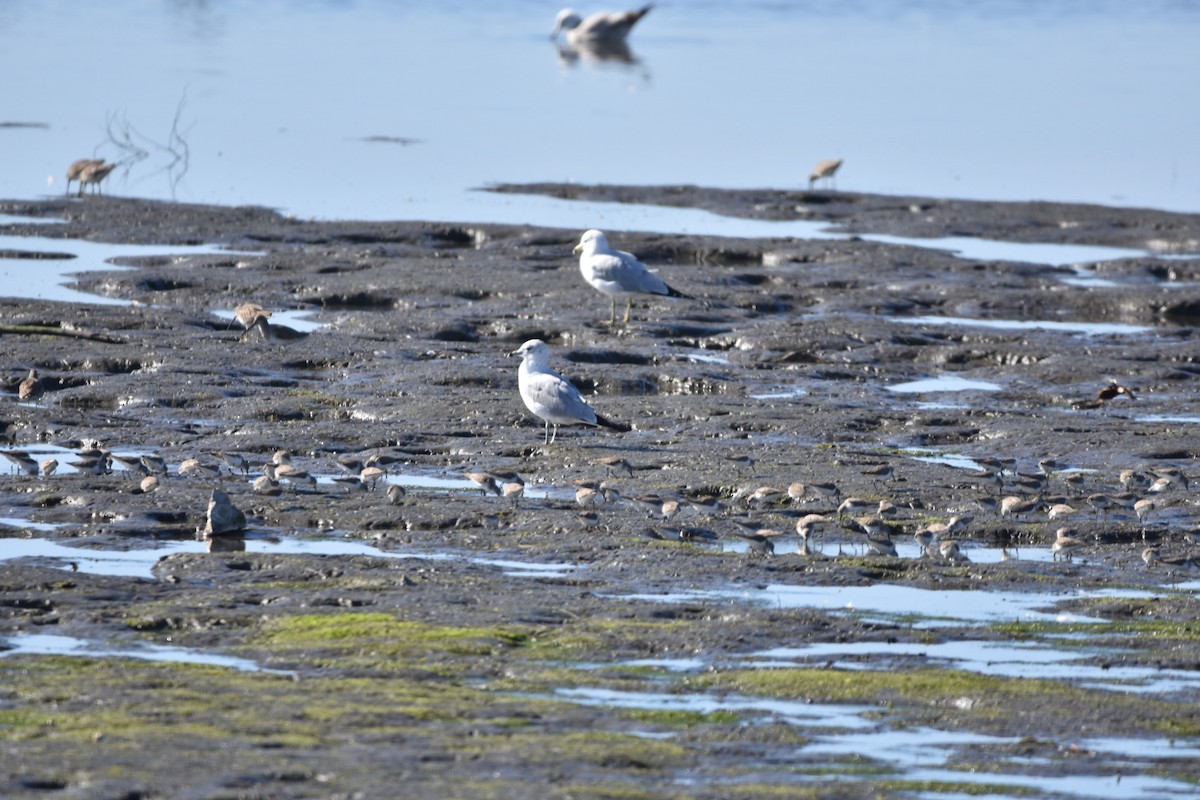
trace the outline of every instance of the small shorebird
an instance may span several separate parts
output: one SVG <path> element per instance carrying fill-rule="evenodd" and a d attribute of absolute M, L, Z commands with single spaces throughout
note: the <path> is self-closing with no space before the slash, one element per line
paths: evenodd
<path fill-rule="evenodd" d="M 502 485 L 500 493 L 502 497 L 510 500 L 514 509 L 518 506 L 525 490 L 525 484 L 521 481 L 509 481 Z"/>
<path fill-rule="evenodd" d="M 60 463 L 55 458 L 47 458 L 40 463 L 42 474 L 47 477 L 53 475 Z"/>
<path fill-rule="evenodd" d="M 478 472 L 468 472 L 464 475 L 479 487 L 483 495 L 492 494 L 498 496 L 502 493 L 494 475 L 487 472 L 480 471 Z"/>
<path fill-rule="evenodd" d="M 1123 395 L 1127 397 L 1131 400 L 1136 400 L 1136 395 L 1128 388 L 1113 381 L 1109 385 L 1099 390 L 1097 397 L 1101 401 L 1107 402 Z"/>
<path fill-rule="evenodd" d="M 39 475 L 39 463 L 34 459 L 25 451 L 0 451 L 0 454 L 14 465 L 23 473 L 33 476 Z"/>
<path fill-rule="evenodd" d="M 283 492 L 280 483 L 269 475 L 265 474 L 255 479 L 252 485 L 252 493 L 265 496 L 278 496 Z"/>
<path fill-rule="evenodd" d="M 168 472 L 167 464 L 162 457 L 154 455 L 141 455 L 140 461 L 150 474 L 166 476 Z"/>
<path fill-rule="evenodd" d="M 1020 517 L 1035 510 L 1041 502 L 1035 499 L 1027 500 L 1018 496 L 1008 496 L 1001 499 L 1000 512 L 1001 517 L 1007 516 Z"/>
<path fill-rule="evenodd" d="M 621 432 L 629 432 L 629 426 L 614 422 L 598 414 L 572 383 L 549 367 L 549 348 L 541 339 L 533 339 L 527 341 L 511 355 L 521 355 L 522 361 L 518 373 L 519 392 L 527 409 L 544 421 L 545 430 L 544 445 L 554 443 L 559 425 L 566 424 L 582 424 L 592 426 L 601 426 Z"/>
<path fill-rule="evenodd" d="M 388 502 L 393 505 L 398 505 L 406 494 L 406 492 L 403 487 L 398 484 L 389 484 L 386 493 Z"/>
<path fill-rule="evenodd" d="M 837 510 L 838 516 L 844 516 L 847 514 L 857 514 L 868 510 L 873 506 L 869 501 L 856 497 L 849 497 L 838 506 Z"/>
<path fill-rule="evenodd" d="M 646 294 L 678 298 L 689 297 L 671 287 L 630 253 L 611 248 L 605 234 L 601 231 L 592 229 L 585 232 L 572 252 L 580 256 L 580 270 L 585 281 L 598 291 L 609 296 L 611 303 L 610 324 L 615 324 L 617 297 L 627 298 L 627 307 L 624 319 L 625 324 L 630 321 L 633 296 Z"/>
<path fill-rule="evenodd" d="M 186 477 L 193 476 L 208 479 L 216 479 L 220 477 L 221 473 L 219 468 L 212 464 L 202 462 L 194 458 L 183 459 L 177 470 L 179 477 Z"/>
<path fill-rule="evenodd" d="M 879 555 L 897 558 L 898 554 L 895 546 L 889 536 L 879 537 L 868 535 L 865 541 L 867 548 L 871 551 Z"/>
<path fill-rule="evenodd" d="M 1125 469 L 1120 472 L 1118 477 L 1119 481 L 1124 488 L 1130 491 L 1147 488 L 1152 482 L 1150 478 L 1144 474 L 1132 469 Z"/>
<path fill-rule="evenodd" d="M 554 28 L 550 34 L 551 38 L 557 37 L 561 31 L 565 31 L 569 43 L 591 42 L 621 42 L 626 38 L 634 25 L 652 9 L 653 5 L 649 4 L 641 8 L 619 12 L 596 12 L 584 18 L 572 9 L 567 8 L 560 11 L 557 15 Z"/>
<path fill-rule="evenodd" d="M 71 163 L 66 173 L 67 182 L 66 189 L 66 194 L 70 194 L 70 182 L 79 180 L 84 170 L 90 167 L 95 167 L 104 164 L 104 159 L 80 159 Z"/>
<path fill-rule="evenodd" d="M 36 369 L 31 368 L 26 378 L 22 380 L 18 387 L 18 398 L 23 401 L 36 402 L 44 395 L 45 389 Z"/>
<path fill-rule="evenodd" d="M 811 191 L 817 181 L 824 179 L 836 188 L 836 182 L 835 175 L 844 162 L 841 158 L 824 160 L 817 164 L 809 178 L 809 190 Z"/>
<path fill-rule="evenodd" d="M 206 525 L 203 532 L 206 536 L 214 536 L 231 533 L 236 533 L 245 529 L 246 521 L 245 514 L 234 506 L 227 493 L 220 490 L 214 489 L 211 493 L 206 516 Z"/>
<path fill-rule="evenodd" d="M 368 491 L 373 491 L 377 488 L 378 482 L 386 476 L 387 470 L 383 468 L 375 466 L 364 466 L 358 476 L 359 480 Z"/>
<path fill-rule="evenodd" d="M 249 330 L 259 318 L 270 318 L 273 313 L 257 303 L 242 303 L 234 309 L 234 318 L 244 329 Z"/>
<path fill-rule="evenodd" d="M 881 481 L 890 481 L 894 476 L 894 470 L 892 466 L 888 464 L 878 464 L 866 470 L 862 474 L 871 478 L 877 484 Z"/>
<path fill-rule="evenodd" d="M 817 524 L 828 521 L 826 516 L 818 514 L 809 514 L 796 521 L 796 531 L 803 543 L 807 544 L 815 535 Z"/>
<path fill-rule="evenodd" d="M 105 163 L 101 161 L 100 163 L 93 163 L 84 167 L 80 172 L 78 178 L 80 185 L 79 196 L 83 195 L 85 185 L 92 185 L 95 189 L 96 193 L 100 193 L 100 184 L 118 165 L 115 163 Z"/>
<path fill-rule="evenodd" d="M 747 505 L 758 505 L 772 502 L 785 494 L 784 490 L 768 486 L 761 486 L 756 489 L 746 497 L 746 501 Z"/>
<path fill-rule="evenodd" d="M 610 475 L 614 470 L 618 470 L 626 472 L 629 477 L 633 477 L 634 472 L 634 468 L 624 457 L 616 456 L 608 456 L 595 459 L 595 462 L 605 467 Z"/>
<path fill-rule="evenodd" d="M 922 556 L 930 559 L 935 560 L 939 557 L 934 548 L 934 545 L 937 540 L 937 534 L 933 529 L 933 525 L 929 527 L 919 530 L 913 534 L 915 540 L 920 547 L 922 552 Z M 947 526 L 939 524 L 939 527 L 946 528 Z"/>
<path fill-rule="evenodd" d="M 967 563 L 971 560 L 961 550 L 957 542 L 953 540 L 945 540 L 940 543 L 938 547 L 938 552 L 941 558 L 954 564 Z"/>
<path fill-rule="evenodd" d="M 774 555 L 774 544 L 772 539 L 781 533 L 770 529 L 749 530 L 751 529 L 733 530 L 734 535 L 745 540 L 750 544 L 748 554 L 761 557 L 769 557 Z M 735 520 L 735 524 L 742 525 Z"/>
<path fill-rule="evenodd" d="M 1048 508 L 1048 519 L 1052 520 L 1056 519 L 1069 517 L 1079 513 L 1077 509 L 1066 503 L 1057 503 Z"/>
<path fill-rule="evenodd" d="M 1151 468 L 1151 472 L 1158 478 L 1158 481 L 1165 481 L 1170 485 L 1179 487 L 1185 490 L 1189 488 L 1189 481 L 1186 475 L 1179 468 L 1173 467 L 1163 467 L 1159 468 Z M 1150 491 L 1154 491 L 1152 483 Z"/>
<path fill-rule="evenodd" d="M 834 483 L 803 483 L 797 482 L 790 485 L 787 491 L 790 498 L 795 502 L 801 502 L 809 498 L 826 499 L 831 499 L 836 503 L 840 498 L 840 490 Z"/>
<path fill-rule="evenodd" d="M 1075 531 L 1066 527 L 1057 529 L 1055 540 L 1051 547 L 1052 559 L 1056 561 L 1061 559 L 1071 561 L 1074 553 L 1085 545 L 1084 541 L 1074 536 Z"/>

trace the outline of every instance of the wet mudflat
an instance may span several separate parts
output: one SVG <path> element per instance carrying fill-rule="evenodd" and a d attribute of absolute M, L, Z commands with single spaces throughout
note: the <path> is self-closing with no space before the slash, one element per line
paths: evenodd
<path fill-rule="evenodd" d="M 255 208 L 215 208 L 112 199 L 0 203 L 0 213 L 65 221 L 4 224 L 0 234 L 138 244 L 227 246 L 231 252 L 132 257 L 73 286 L 118 302 L 92 304 L 0 299 L 7 364 L 3 449 L 61 462 L 53 475 L 5 474 L 0 490 L 0 724 L 3 795 L 17 797 L 392 797 L 400 780 L 409 797 L 691 797 L 1000 795 L 1154 797 L 1195 789 L 1200 691 L 1194 489 L 1173 475 L 1194 476 L 1200 419 L 1194 322 L 1200 308 L 1200 217 L 1084 206 L 970 203 L 823 193 L 724 193 L 692 188 L 520 187 L 593 199 L 672 203 L 769 218 L 824 218 L 860 235 L 955 236 L 1134 248 L 1148 255 L 1074 266 L 968 259 L 925 247 L 864 239 L 798 240 L 608 233 L 694 299 L 637 301 L 632 323 L 610 326 L 608 301 L 583 283 L 570 252 L 580 231 L 450 223 L 303 222 Z M 553 362 L 608 416 L 633 425 L 630 434 L 565 428 L 549 448 L 517 397 L 514 349 L 531 337 L 550 343 Z M 69 465 L 94 444 L 126 459 L 157 454 L 170 466 L 155 491 L 141 492 L 137 467 L 97 474 Z M 197 540 L 212 489 L 223 489 L 249 519 L 245 537 Z M 923 558 L 911 534 L 956 516 L 973 518 L 955 537 L 967 562 Z M 867 514 L 888 500 L 898 557 L 873 555 L 849 519 Z M 313 477 L 264 496 L 250 486 L 280 448 Z M 310 315 L 245 335 L 228 314 L 245 301 Z M 388 472 L 371 491 L 335 480 L 340 456 L 377 457 Z M 483 492 L 463 474 L 486 469 L 526 488 L 516 501 Z M 601 483 L 618 494 L 585 510 L 574 499 L 578 481 Z M 18 402 L 17 385 L 35 367 L 47 391 L 37 402 Z M 813 512 L 827 516 L 801 555 L 795 520 Z M 1049 548 L 1061 526 L 1081 541 L 1067 562 Z M 218 468 L 219 477 L 176 474 L 189 457 Z M 1014 515 L 992 507 L 1006 495 L 1039 502 Z M 1098 398 L 1112 380 L 1136 397 Z M 865 503 L 839 520 L 838 505 L 851 496 Z M 836 483 L 832 496 L 787 487 Z M 772 557 L 754 536 L 774 529 Z M 1166 563 L 1146 568 L 1147 545 Z M 710 494 L 720 509 L 688 504 Z"/>

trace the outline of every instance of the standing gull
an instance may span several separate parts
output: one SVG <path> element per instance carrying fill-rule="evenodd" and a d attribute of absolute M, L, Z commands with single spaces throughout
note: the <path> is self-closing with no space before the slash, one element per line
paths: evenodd
<path fill-rule="evenodd" d="M 572 9 L 566 8 L 558 13 L 551 38 L 557 37 L 560 32 L 566 31 L 568 41 L 572 43 L 585 42 L 617 42 L 625 39 L 634 25 L 653 8 L 651 4 L 638 9 L 621 12 L 596 12 L 584 18 Z"/>
<path fill-rule="evenodd" d="M 526 342 L 511 354 L 523 356 L 519 371 L 519 388 L 522 399 L 527 408 L 545 422 L 545 444 L 552 443 L 556 437 L 559 424 L 581 424 L 606 427 L 618 431 L 630 431 L 628 426 L 613 422 L 599 415 L 583 397 L 575 386 L 549 367 L 549 347 L 538 338 Z M 550 430 L 552 424 L 554 428 L 553 437 Z"/>
<path fill-rule="evenodd" d="M 689 297 L 667 285 L 658 275 L 651 271 L 632 254 L 610 248 L 605 233 L 593 229 L 585 232 L 573 252 L 580 255 L 580 270 L 585 280 L 593 287 L 611 298 L 610 324 L 616 322 L 616 297 L 626 297 L 628 302 L 624 322 L 629 323 L 633 296 L 640 294 L 649 294 L 680 298 Z"/>

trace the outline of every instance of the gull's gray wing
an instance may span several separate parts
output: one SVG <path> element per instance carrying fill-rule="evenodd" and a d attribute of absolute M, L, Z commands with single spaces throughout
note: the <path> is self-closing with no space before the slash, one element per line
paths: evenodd
<path fill-rule="evenodd" d="M 599 281 L 617 286 L 624 293 L 670 294 L 670 290 L 663 280 L 651 271 L 632 254 L 621 251 L 610 253 L 597 253 L 588 257 L 588 266 L 594 281 Z"/>
<path fill-rule="evenodd" d="M 538 373 L 530 375 L 527 384 L 527 399 L 541 410 L 536 412 L 553 423 L 564 424 L 580 422 L 587 424 L 596 424 L 596 412 L 585 400 L 573 384 L 556 373 Z"/>

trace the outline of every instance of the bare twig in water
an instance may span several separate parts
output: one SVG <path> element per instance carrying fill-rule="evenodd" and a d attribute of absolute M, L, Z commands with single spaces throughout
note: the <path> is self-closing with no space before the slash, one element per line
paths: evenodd
<path fill-rule="evenodd" d="M 187 99 L 186 90 L 177 105 L 165 143 L 160 142 L 141 133 L 128 119 L 123 111 L 110 113 L 106 121 L 107 140 L 124 154 L 119 162 L 123 175 L 127 175 L 132 165 L 149 158 L 156 153 L 166 154 L 170 159 L 167 163 L 141 178 L 140 182 L 162 173 L 167 174 L 173 200 L 178 185 L 189 169 L 190 151 L 186 136 L 191 127 L 181 130 L 180 126 Z"/>

